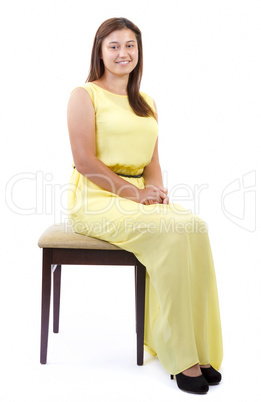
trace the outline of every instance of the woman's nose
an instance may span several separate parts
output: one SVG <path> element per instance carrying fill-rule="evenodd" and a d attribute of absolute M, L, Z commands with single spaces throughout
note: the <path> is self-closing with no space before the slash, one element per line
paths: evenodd
<path fill-rule="evenodd" d="M 128 53 L 126 48 L 125 47 L 121 47 L 120 50 L 119 55 L 121 58 L 125 58 L 128 57 Z"/>

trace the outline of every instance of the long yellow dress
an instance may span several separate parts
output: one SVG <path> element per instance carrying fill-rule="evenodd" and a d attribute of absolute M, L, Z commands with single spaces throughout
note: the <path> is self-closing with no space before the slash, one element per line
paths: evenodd
<path fill-rule="evenodd" d="M 75 232 L 105 240 L 135 254 L 147 270 L 145 320 L 145 345 L 152 354 L 156 354 L 168 373 L 176 374 L 199 362 L 201 364 L 211 364 L 214 368 L 219 369 L 223 355 L 219 305 L 214 267 L 206 225 L 200 217 L 192 214 L 177 204 L 165 204 L 144 205 L 121 197 L 103 189 L 86 178 L 74 169 L 71 177 L 68 195 L 68 216 Z M 96 155 L 105 164 L 115 172 L 125 175 L 140 175 L 151 159 L 158 133 L 157 122 L 153 117 L 139 117 L 131 109 L 127 96 L 117 95 L 107 91 L 92 83 L 86 83 L 83 87 L 89 93 L 95 110 L 96 122 Z M 137 178 L 121 177 L 142 190 L 145 184 L 143 177 Z M 153 101 L 147 94 L 141 93 L 150 106 L 154 108 Z"/>

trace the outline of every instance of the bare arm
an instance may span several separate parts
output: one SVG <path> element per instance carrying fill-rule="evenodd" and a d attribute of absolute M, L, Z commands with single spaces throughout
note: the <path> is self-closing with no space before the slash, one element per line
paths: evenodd
<path fill-rule="evenodd" d="M 84 88 L 77 88 L 71 94 L 68 105 L 68 127 L 73 157 L 76 169 L 87 178 L 105 190 L 116 194 L 122 197 L 130 199 L 136 202 L 145 203 L 148 195 L 156 202 L 160 202 L 161 196 L 161 192 L 159 189 L 156 191 L 141 190 L 120 177 L 115 173 L 96 157 L 95 132 L 95 113 L 90 96 Z"/>
<path fill-rule="evenodd" d="M 168 191 L 163 185 L 162 177 L 162 173 L 159 160 L 158 151 L 158 139 L 157 139 L 151 161 L 144 169 L 143 178 L 144 176 L 145 184 L 146 188 L 151 188 L 156 187 L 161 190 L 164 194 L 165 195 L 161 195 L 161 201 L 160 203 L 168 204 L 169 200 L 167 195 Z M 152 199 L 151 202 L 146 202 L 146 204 L 155 203 Z"/>
<path fill-rule="evenodd" d="M 162 175 L 159 159 L 158 152 L 158 140 L 157 138 L 152 158 L 150 163 L 144 169 L 143 177 L 144 177 L 145 182 L 146 186 L 149 185 L 163 186 Z"/>
<path fill-rule="evenodd" d="M 164 194 L 165 195 L 161 197 L 161 203 L 168 204 L 169 200 L 167 195 L 168 191 L 165 187 L 163 187 L 162 173 L 160 165 L 158 150 L 158 138 L 157 138 L 153 154 L 151 161 L 144 169 L 143 177 L 144 177 L 146 187 L 151 188 L 155 186 L 161 190 Z M 145 202 L 148 203 L 154 203 L 153 201 L 151 202 Z M 154 102 L 154 104 L 156 110 L 156 106 Z"/>

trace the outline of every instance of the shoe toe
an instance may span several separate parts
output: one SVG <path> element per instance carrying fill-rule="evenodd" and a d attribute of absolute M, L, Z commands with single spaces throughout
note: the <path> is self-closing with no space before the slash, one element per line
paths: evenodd
<path fill-rule="evenodd" d="M 176 379 L 178 387 L 182 390 L 189 393 L 200 394 L 205 394 L 209 391 L 209 387 L 208 383 L 203 375 L 196 377 L 191 377 L 187 376 L 182 373 L 176 375 Z"/>
<path fill-rule="evenodd" d="M 206 368 L 201 368 L 202 373 L 203 375 L 207 381 L 209 385 L 216 385 L 220 383 L 222 378 L 221 374 L 211 366 L 212 367 Z"/>

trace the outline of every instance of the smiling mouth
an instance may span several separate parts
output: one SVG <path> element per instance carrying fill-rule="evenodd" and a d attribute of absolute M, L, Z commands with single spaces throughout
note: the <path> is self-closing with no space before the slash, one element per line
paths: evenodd
<path fill-rule="evenodd" d="M 115 63 L 118 63 L 116 64 L 126 65 L 131 62 L 129 61 L 120 61 Z"/>

